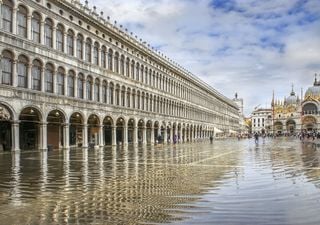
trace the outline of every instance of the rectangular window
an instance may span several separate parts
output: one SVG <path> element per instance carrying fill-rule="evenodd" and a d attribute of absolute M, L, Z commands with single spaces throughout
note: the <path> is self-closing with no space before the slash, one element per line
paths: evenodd
<path fill-rule="evenodd" d="M 2 60 L 2 84 L 11 85 L 12 71 L 12 64 L 10 59 L 4 58 Z"/>
<path fill-rule="evenodd" d="M 23 88 L 27 87 L 27 69 L 26 65 L 22 63 L 18 63 L 18 87 L 23 87 Z"/>
<path fill-rule="evenodd" d="M 38 68 L 34 67 L 32 69 L 32 89 L 35 90 L 39 90 L 40 92 L 41 88 L 41 72 Z"/>
<path fill-rule="evenodd" d="M 57 50 L 63 52 L 64 48 L 63 50 L 63 33 L 61 32 L 57 32 L 56 42 L 56 46 Z"/>
<path fill-rule="evenodd" d="M 73 45 L 73 37 L 69 35 L 67 37 L 67 54 L 69 55 L 73 55 L 73 48 L 74 50 Z"/>
<path fill-rule="evenodd" d="M 63 75 L 58 75 L 57 78 L 57 92 L 59 95 L 63 95 L 64 93 L 64 79 Z"/>
<path fill-rule="evenodd" d="M 45 28 L 45 45 L 48 47 L 52 47 L 52 32 L 51 27 L 46 25 Z"/>
<path fill-rule="evenodd" d="M 12 32 L 12 12 L 11 8 L 5 5 L 2 5 L 2 22 L 3 30 L 7 31 L 8 32 Z"/>
<path fill-rule="evenodd" d="M 31 28 L 32 34 L 32 40 L 35 42 L 40 43 L 40 25 L 38 20 L 33 19 L 32 22 Z"/>
<path fill-rule="evenodd" d="M 23 36 L 21 37 L 26 37 L 27 35 L 27 19 L 25 15 L 21 13 L 18 13 L 17 17 L 18 25 L 18 35 Z"/>
<path fill-rule="evenodd" d="M 68 79 L 68 96 L 70 97 L 74 97 L 74 80 L 72 76 L 69 76 Z"/>
<path fill-rule="evenodd" d="M 82 47 L 83 43 L 82 40 L 78 39 L 77 42 L 77 57 L 80 59 L 84 58 L 83 57 L 83 52 L 82 49 L 83 51 Z"/>
<path fill-rule="evenodd" d="M 53 92 L 53 74 L 52 76 L 51 72 L 46 72 L 46 92 L 54 93 Z"/>

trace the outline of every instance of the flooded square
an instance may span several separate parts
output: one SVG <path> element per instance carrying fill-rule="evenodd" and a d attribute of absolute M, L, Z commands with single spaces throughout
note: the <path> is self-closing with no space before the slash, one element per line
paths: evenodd
<path fill-rule="evenodd" d="M 46 152 L 28 151 L 17 153 L 0 153 L 0 220 L 4 224 L 170 224 L 288 224 L 320 224 L 320 217 L 318 211 L 320 204 L 320 185 L 319 148 L 313 144 L 304 143 L 292 138 L 279 138 L 262 140 L 256 145 L 253 140 L 216 140 L 211 144 L 206 142 L 175 145 L 161 145 L 142 147 L 124 147 L 96 149 L 74 149 L 67 151 L 50 151 Z"/>

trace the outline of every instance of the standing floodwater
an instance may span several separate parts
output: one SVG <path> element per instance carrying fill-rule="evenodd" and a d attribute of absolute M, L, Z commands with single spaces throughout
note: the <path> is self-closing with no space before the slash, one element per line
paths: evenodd
<path fill-rule="evenodd" d="M 320 224 L 320 149 L 310 144 L 303 144 L 293 139 L 270 140 L 255 145 L 254 140 L 234 141 L 230 140 L 205 143 L 182 144 L 175 146 L 160 145 L 153 147 L 144 147 L 108 148 L 96 150 L 87 150 L 79 149 L 67 151 L 6 153 L 0 153 L 0 224 L 85 224 L 157 224 L 161 223 L 186 224 L 228 224 L 233 225 L 280 224 L 297 225 Z"/>

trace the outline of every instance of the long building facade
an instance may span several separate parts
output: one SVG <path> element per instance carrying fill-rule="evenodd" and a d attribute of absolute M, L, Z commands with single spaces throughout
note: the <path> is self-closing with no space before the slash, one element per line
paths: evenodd
<path fill-rule="evenodd" d="M 92 9 L 76 0 L 1 0 L 0 38 L 1 67 L 0 74 L 0 148 L 14 151 L 32 149 L 38 149 L 100 146 L 134 143 L 152 144 L 159 140 L 165 143 L 195 141 L 213 135 L 214 127 L 224 131 L 236 130 L 239 125 L 238 108 L 235 103 L 166 57 L 151 49 L 144 43 L 102 17 L 103 13 L 97 13 L 95 7 Z"/>

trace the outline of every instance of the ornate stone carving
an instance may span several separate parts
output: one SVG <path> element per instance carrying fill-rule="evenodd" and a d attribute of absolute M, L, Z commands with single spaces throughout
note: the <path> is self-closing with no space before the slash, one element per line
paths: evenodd
<path fill-rule="evenodd" d="M 0 121 L 5 121 L 10 120 L 10 114 L 7 109 L 1 106 L 0 107 Z"/>

